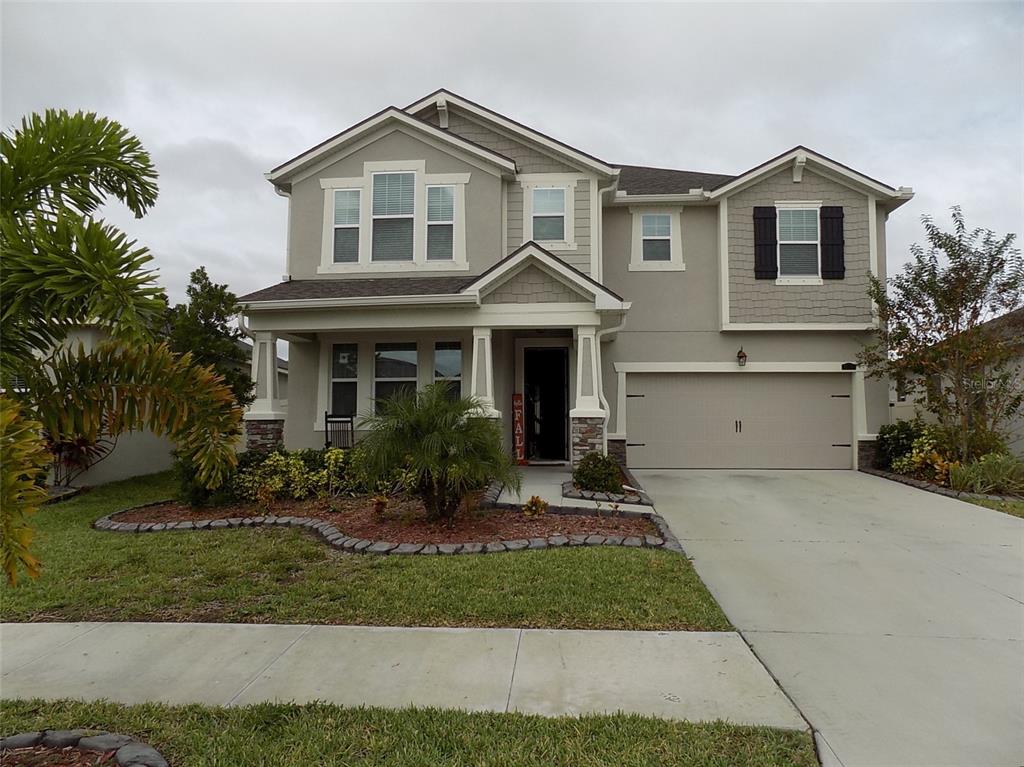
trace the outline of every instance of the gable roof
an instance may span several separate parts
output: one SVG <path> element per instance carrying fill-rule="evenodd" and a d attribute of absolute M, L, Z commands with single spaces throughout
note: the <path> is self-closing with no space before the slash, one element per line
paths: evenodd
<path fill-rule="evenodd" d="M 519 135 L 563 157 L 568 158 L 578 165 L 582 165 L 610 178 L 618 173 L 616 166 L 609 164 L 593 155 L 585 152 L 459 95 L 450 90 L 441 88 L 411 104 L 405 108 L 406 113 L 414 114 L 443 100 L 467 112 Z"/>
<path fill-rule="evenodd" d="M 711 190 L 736 178 L 732 175 L 719 174 L 631 165 L 617 165 L 620 170 L 618 189 L 632 195 L 671 194 L 687 194 L 692 189 L 699 188 Z"/>
<path fill-rule="evenodd" d="M 430 136 L 492 164 L 504 171 L 516 173 L 516 166 L 513 160 L 481 145 L 433 125 L 393 106 L 389 106 L 276 167 L 266 174 L 267 179 L 276 185 L 283 183 L 293 174 L 349 143 L 389 123 L 395 123 Z"/>

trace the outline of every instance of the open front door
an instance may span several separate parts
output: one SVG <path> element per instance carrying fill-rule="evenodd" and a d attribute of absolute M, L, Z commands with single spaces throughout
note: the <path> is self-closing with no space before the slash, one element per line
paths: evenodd
<path fill-rule="evenodd" d="M 546 348 L 527 348 L 523 349 L 525 431 L 526 435 L 526 456 L 528 460 L 568 460 L 568 422 L 569 402 L 568 349 L 564 347 Z"/>

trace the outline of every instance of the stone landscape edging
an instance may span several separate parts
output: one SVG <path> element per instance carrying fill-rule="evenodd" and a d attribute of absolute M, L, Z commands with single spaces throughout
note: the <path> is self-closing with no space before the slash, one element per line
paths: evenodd
<path fill-rule="evenodd" d="M 956 499 L 975 499 L 997 501 L 1015 501 L 1021 499 L 1015 496 L 1010 496 L 987 494 L 982 494 L 955 490 L 923 480 L 920 480 L 893 472 L 872 468 L 859 468 L 861 472 L 880 477 L 906 485 Z"/>
<path fill-rule="evenodd" d="M 653 501 L 643 490 L 639 489 L 634 492 L 616 493 L 584 490 L 577 488 L 570 479 L 562 483 L 562 497 L 567 498 L 589 500 L 616 504 L 623 503 L 638 505 L 654 506 Z"/>
<path fill-rule="evenodd" d="M 115 519 L 118 514 L 168 503 L 173 499 L 166 499 L 121 510 L 97 519 L 91 527 L 100 531 L 128 533 L 139 533 L 249 528 L 259 526 L 280 526 L 304 529 L 316 535 L 333 548 L 348 552 L 382 555 L 429 555 L 480 554 L 579 546 L 620 546 L 634 548 L 656 548 L 683 554 L 679 541 L 661 516 L 653 512 L 619 511 L 617 515 L 625 517 L 644 517 L 650 519 L 661 535 L 628 536 L 593 534 L 556 535 L 526 539 L 516 539 L 485 543 L 478 542 L 431 544 L 409 543 L 399 544 L 383 540 L 374 540 L 347 536 L 331 523 L 317 518 L 273 515 L 154 523 L 144 522 L 119 522 Z M 549 513 L 566 515 L 612 517 L 615 513 L 572 507 L 549 507 Z M 509 504 L 491 504 L 490 508 L 519 510 L 520 506 Z"/>
<path fill-rule="evenodd" d="M 0 752 L 43 746 L 57 749 L 74 748 L 81 752 L 105 753 L 114 752 L 117 767 L 169 767 L 168 761 L 153 747 L 131 736 L 103 731 L 90 734 L 91 730 L 85 729 L 74 730 L 44 730 L 20 733 L 15 735 L 0 738 Z"/>

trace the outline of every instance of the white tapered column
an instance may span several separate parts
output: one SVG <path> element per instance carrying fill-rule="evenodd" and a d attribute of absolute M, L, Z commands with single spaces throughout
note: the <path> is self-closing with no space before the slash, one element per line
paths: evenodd
<path fill-rule="evenodd" d="M 494 381 L 491 327 L 473 327 L 473 336 L 471 394 L 480 400 L 488 417 L 495 418 L 501 418 L 501 412 L 495 409 L 494 394 Z"/>

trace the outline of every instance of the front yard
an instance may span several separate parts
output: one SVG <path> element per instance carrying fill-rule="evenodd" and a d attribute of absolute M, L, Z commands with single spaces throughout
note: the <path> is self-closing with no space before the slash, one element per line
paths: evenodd
<path fill-rule="evenodd" d="M 11 733 L 42 728 L 92 727 L 137 735 L 159 749 L 173 764 L 194 767 L 246 766 L 305 767 L 316 764 L 402 767 L 487 765 L 491 767 L 573 767 L 675 765 L 690 767 L 811 767 L 818 765 L 809 733 L 714 723 L 694 724 L 627 715 L 563 718 L 418 709 L 345 708 L 322 704 L 305 705 L 264 704 L 242 708 L 212 708 L 195 705 L 175 707 L 153 704 L 125 706 L 108 702 L 34 701 L 0 702 L 0 732 Z"/>
<path fill-rule="evenodd" d="M 289 529 L 245 529 L 129 535 L 92 530 L 89 525 L 99 517 L 128 507 L 175 496 L 176 485 L 168 473 L 102 486 L 66 502 L 45 507 L 33 520 L 38 531 L 35 550 L 45 565 L 41 578 L 3 589 L 0 616 L 4 621 L 167 621 L 564 628 L 654 630 L 730 630 L 729 623 L 684 556 L 647 549 L 586 547 L 480 555 L 409 557 L 381 557 L 338 553 L 305 533 Z"/>

